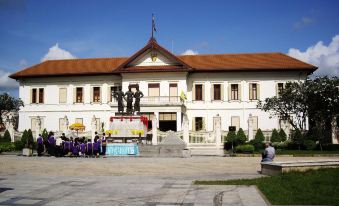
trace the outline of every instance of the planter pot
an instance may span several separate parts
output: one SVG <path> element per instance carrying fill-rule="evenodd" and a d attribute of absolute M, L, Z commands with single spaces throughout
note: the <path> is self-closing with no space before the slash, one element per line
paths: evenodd
<path fill-rule="evenodd" d="M 24 148 L 22 154 L 24 156 L 32 156 L 33 152 L 32 149 L 28 148 Z"/>

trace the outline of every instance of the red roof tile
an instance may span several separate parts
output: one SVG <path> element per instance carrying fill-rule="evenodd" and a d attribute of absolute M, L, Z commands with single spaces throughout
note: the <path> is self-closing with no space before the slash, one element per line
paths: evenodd
<path fill-rule="evenodd" d="M 14 79 L 29 77 L 54 76 L 89 75 L 111 74 L 129 72 L 153 72 L 164 71 L 168 72 L 173 71 L 210 72 L 233 71 L 263 71 L 286 70 L 305 70 L 310 73 L 316 70 L 317 67 L 298 60 L 281 53 L 253 53 L 251 54 L 227 54 L 205 55 L 192 55 L 176 56 L 176 59 L 182 63 L 181 65 L 169 66 L 151 66 L 153 67 L 136 66 L 130 67 L 126 66 L 129 62 L 135 58 L 135 55 L 129 58 L 104 58 L 82 59 L 60 60 L 52 60 L 41 63 L 17 72 L 9 76 Z"/>

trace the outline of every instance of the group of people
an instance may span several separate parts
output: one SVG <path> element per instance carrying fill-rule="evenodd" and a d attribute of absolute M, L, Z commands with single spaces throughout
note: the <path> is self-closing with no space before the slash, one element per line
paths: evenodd
<path fill-rule="evenodd" d="M 70 157 L 98 157 L 106 154 L 106 137 L 104 132 L 101 138 L 96 131 L 95 136 L 93 143 L 90 139 L 86 140 L 84 136 L 81 138 L 77 137 L 73 139 L 73 137 L 67 138 L 64 133 L 60 136 L 55 138 L 54 133 L 50 132 L 46 140 L 45 141 L 40 133 L 37 139 L 37 148 L 38 156 L 42 156 L 42 154 L 46 151 L 50 156 L 61 157 L 65 156 Z"/>

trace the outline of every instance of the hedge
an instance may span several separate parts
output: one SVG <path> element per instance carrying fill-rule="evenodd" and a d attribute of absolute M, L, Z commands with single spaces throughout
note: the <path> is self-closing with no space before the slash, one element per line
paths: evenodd
<path fill-rule="evenodd" d="M 249 144 L 244 144 L 246 145 L 240 145 L 236 146 L 236 149 L 235 147 L 236 152 L 243 153 L 253 153 L 254 151 L 254 146 Z"/>

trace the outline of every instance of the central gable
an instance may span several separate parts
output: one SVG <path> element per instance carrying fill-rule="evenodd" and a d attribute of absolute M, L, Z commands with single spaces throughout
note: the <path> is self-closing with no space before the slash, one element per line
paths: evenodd
<path fill-rule="evenodd" d="M 150 48 L 152 49 L 149 49 L 142 54 L 141 54 L 134 60 L 127 65 L 127 67 L 142 66 L 161 66 L 176 65 L 180 65 L 180 63 L 176 60 L 168 55 L 165 54 L 158 49 L 153 48 L 154 49 Z"/>
<path fill-rule="evenodd" d="M 119 67 L 119 68 L 113 72 L 117 72 L 121 73 L 128 72 L 145 72 L 164 71 L 168 72 L 175 71 L 175 72 L 180 71 L 189 71 L 192 69 L 187 64 L 167 50 L 158 44 L 155 39 L 151 38 L 146 46 L 141 49 L 129 58 L 123 63 Z"/>

